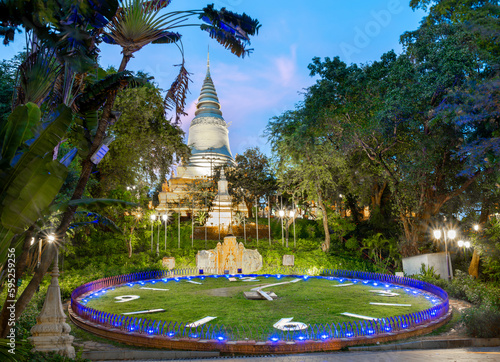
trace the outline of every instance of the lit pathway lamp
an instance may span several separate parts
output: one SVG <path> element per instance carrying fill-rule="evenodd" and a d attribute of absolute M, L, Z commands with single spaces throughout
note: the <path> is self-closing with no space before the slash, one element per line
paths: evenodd
<path fill-rule="evenodd" d="M 467 258 L 467 249 L 470 248 L 471 245 L 469 241 L 465 241 L 459 240 L 457 243 L 458 246 L 465 249 L 464 250 L 465 258 Z"/>
<path fill-rule="evenodd" d="M 163 220 L 165 225 L 165 234 L 164 249 L 166 252 L 167 244 L 167 225 L 168 217 L 168 213 L 166 212 L 162 217 Z"/>
<path fill-rule="evenodd" d="M 280 210 L 279 211 L 279 215 L 281 219 L 282 238 L 282 246 L 284 246 L 284 234 L 283 219 L 285 215 L 285 211 L 282 209 Z"/>
<path fill-rule="evenodd" d="M 76 358 L 75 350 L 72 344 L 74 337 L 69 334 L 71 328 L 66 322 L 66 316 L 62 305 L 61 298 L 60 287 L 58 281 L 59 272 L 58 265 L 58 251 L 55 236 L 52 234 L 47 237 L 48 244 L 55 249 L 56 253 L 53 264 L 52 277 L 51 283 L 48 288 L 44 304 L 41 312 L 37 319 L 37 323 L 31 329 L 31 336 L 29 339 L 34 346 L 34 351 L 47 352 L 54 352 L 72 358 Z"/>
<path fill-rule="evenodd" d="M 153 241 L 154 235 L 153 230 L 153 226 L 156 219 L 156 215 L 154 214 L 153 213 L 150 217 L 151 221 L 151 251 L 153 251 Z"/>
<path fill-rule="evenodd" d="M 447 247 L 447 243 L 448 239 L 449 239 L 453 240 L 456 236 L 456 231 L 452 229 L 446 230 L 443 229 L 443 236 L 445 243 L 445 254 L 447 273 L 448 279 L 451 279 L 449 264 Z M 440 229 L 435 229 L 433 233 L 434 233 L 434 237 L 438 240 L 440 240 L 441 236 L 441 232 L 442 233 Z"/>

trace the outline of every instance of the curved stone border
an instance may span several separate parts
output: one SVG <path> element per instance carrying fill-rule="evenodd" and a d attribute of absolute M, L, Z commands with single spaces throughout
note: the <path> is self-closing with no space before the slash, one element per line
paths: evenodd
<path fill-rule="evenodd" d="M 182 350 L 217 351 L 228 353 L 260 354 L 265 353 L 298 353 L 318 351 L 331 351 L 350 346 L 398 340 L 428 333 L 446 323 L 451 316 L 447 294 L 444 290 L 431 284 L 412 279 L 383 274 L 336 270 L 324 270 L 321 277 L 313 277 L 305 275 L 267 275 L 274 277 L 324 278 L 341 282 L 353 279 L 364 284 L 402 289 L 409 293 L 423 293 L 436 304 L 432 307 L 420 312 L 381 319 L 377 321 L 356 321 L 339 324 L 324 324 L 309 326 L 307 330 L 285 332 L 257 326 L 248 329 L 221 325 L 200 326 L 195 329 L 187 328 L 185 324 L 105 313 L 85 306 L 87 300 L 119 285 L 152 282 L 157 282 L 182 279 L 205 278 L 210 276 L 175 276 L 175 271 L 155 271 L 131 274 L 101 279 L 82 285 L 73 291 L 69 309 L 70 317 L 75 324 L 83 329 L 108 339 L 137 346 Z M 265 277 L 266 275 L 251 274 L 239 276 L 254 276 Z M 209 277 L 225 277 L 213 275 Z"/>

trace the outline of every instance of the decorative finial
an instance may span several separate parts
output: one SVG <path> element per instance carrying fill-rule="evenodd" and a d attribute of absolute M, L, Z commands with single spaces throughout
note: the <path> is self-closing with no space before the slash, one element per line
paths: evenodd
<path fill-rule="evenodd" d="M 207 58 L 207 76 L 211 75 L 210 74 L 210 67 L 209 52 L 209 47 L 208 45 Z"/>

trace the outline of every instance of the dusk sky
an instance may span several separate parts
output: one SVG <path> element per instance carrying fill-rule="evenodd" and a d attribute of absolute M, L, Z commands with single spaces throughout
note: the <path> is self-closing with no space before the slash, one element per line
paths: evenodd
<path fill-rule="evenodd" d="M 245 13 L 259 20 L 261 26 L 258 36 L 252 38 L 253 54 L 243 59 L 236 57 L 198 28 L 190 27 L 177 29 L 182 35 L 187 68 L 192 74 L 187 106 L 188 116 L 183 119 L 182 127 L 187 133 L 206 70 L 207 47 L 210 46 L 211 74 L 218 94 L 224 119 L 230 124 L 229 133 L 232 154 L 242 153 L 249 147 L 257 146 L 265 153 L 270 154 L 269 146 L 262 134 L 270 118 L 294 107 L 302 98 L 301 92 L 314 83 L 315 79 L 310 77 L 307 67 L 313 57 L 339 57 L 347 63 L 365 63 L 378 60 L 383 53 L 393 49 L 400 54 L 399 36 L 405 31 L 416 29 L 425 14 L 421 11 L 414 12 L 409 7 L 409 0 L 309 0 L 223 0 L 214 2 L 216 9 L 224 7 L 234 12 Z M 175 45 L 149 45 L 138 52 L 129 64 L 128 69 L 145 71 L 153 75 L 161 88 L 167 90 L 177 73 L 177 67 L 172 66 L 181 62 L 181 54 Z M 100 64 L 105 68 L 111 65 L 118 68 L 121 58 L 120 47 L 102 44 Z M 173 0 L 167 9 L 171 11 L 176 10 L 199 9 L 212 1 L 203 0 Z M 8 59 L 24 48 L 23 37 L 19 36 L 14 44 L 2 48 L 2 59 Z"/>

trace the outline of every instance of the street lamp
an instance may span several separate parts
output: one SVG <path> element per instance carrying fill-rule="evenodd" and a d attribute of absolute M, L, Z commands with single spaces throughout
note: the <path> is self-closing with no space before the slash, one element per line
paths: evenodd
<path fill-rule="evenodd" d="M 293 221 L 294 231 L 294 248 L 296 247 L 296 243 L 295 228 L 295 212 L 294 210 L 290 210 L 290 219 L 291 217 Z"/>
<path fill-rule="evenodd" d="M 279 210 L 279 215 L 281 219 L 282 238 L 282 246 L 284 246 L 284 233 L 283 224 L 283 220 L 285 213 L 283 209 Z"/>
<path fill-rule="evenodd" d="M 164 249 L 166 252 L 167 240 L 167 227 L 168 215 L 166 212 L 163 216 L 162 214 L 162 218 L 165 224 L 165 236 Z"/>
<path fill-rule="evenodd" d="M 470 248 L 471 245 L 469 241 L 465 241 L 459 240 L 457 243 L 458 246 L 462 248 L 463 246 L 464 250 L 465 258 L 467 258 L 467 249 Z"/>
<path fill-rule="evenodd" d="M 156 216 L 155 214 L 151 214 L 150 218 L 151 220 L 151 251 L 153 251 L 153 240 L 154 236 L 153 235 L 153 226 L 155 219 L 156 221 Z"/>
<path fill-rule="evenodd" d="M 451 279 L 449 264 L 447 246 L 447 240 L 449 239 L 453 240 L 456 236 L 456 232 L 454 229 L 444 230 L 443 228 L 443 236 L 445 243 L 445 254 L 447 273 L 448 279 Z M 438 241 L 441 237 L 441 230 L 439 229 L 435 229 L 433 233 L 434 233 L 434 236 Z"/>

